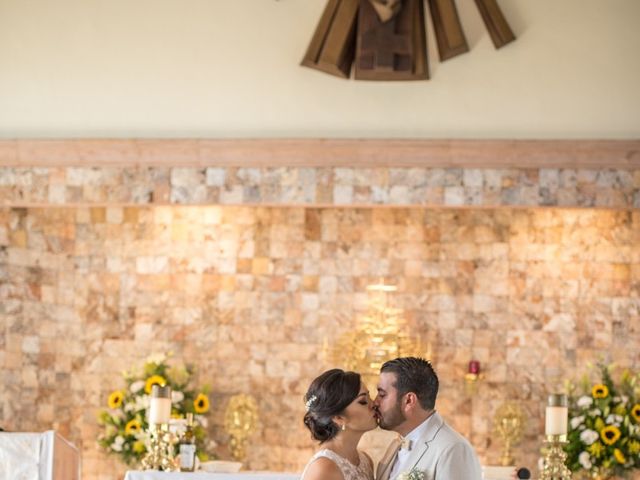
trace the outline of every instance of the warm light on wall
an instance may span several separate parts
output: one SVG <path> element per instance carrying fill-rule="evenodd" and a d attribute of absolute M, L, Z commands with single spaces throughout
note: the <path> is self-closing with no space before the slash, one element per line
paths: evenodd
<path fill-rule="evenodd" d="M 397 287 L 383 283 L 366 286 L 369 297 L 368 309 L 367 313 L 359 318 L 355 329 L 348 331 L 338 338 L 331 347 L 326 341 L 324 347 L 325 357 L 332 364 L 342 366 L 347 369 L 357 371 L 363 376 L 365 383 L 370 385 L 375 384 L 380 368 L 385 361 L 402 356 L 418 356 L 430 359 L 432 354 L 430 341 L 425 346 L 420 335 L 410 331 L 401 309 L 391 306 L 390 295 L 397 291 Z"/>

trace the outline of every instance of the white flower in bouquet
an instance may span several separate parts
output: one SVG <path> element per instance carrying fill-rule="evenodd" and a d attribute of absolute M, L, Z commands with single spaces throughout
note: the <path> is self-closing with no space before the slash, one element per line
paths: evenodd
<path fill-rule="evenodd" d="M 593 404 L 593 400 L 591 397 L 584 395 L 586 396 L 582 396 L 576 401 L 577 406 L 583 408 L 591 406 Z"/>
<path fill-rule="evenodd" d="M 599 434 L 593 430 L 587 429 L 580 433 L 580 440 L 587 445 L 591 445 L 592 444 L 597 440 L 599 439 Z"/>
<path fill-rule="evenodd" d="M 112 449 L 117 452 L 121 452 L 123 448 L 124 442 L 124 438 L 119 435 L 115 437 L 114 441 L 111 445 Z"/>
<path fill-rule="evenodd" d="M 585 416 L 580 416 L 572 418 L 570 422 L 573 429 L 577 429 L 579 426 L 583 425 L 585 420 Z"/>
<path fill-rule="evenodd" d="M 609 415 L 608 415 L 605 421 L 606 424 L 610 425 L 621 426 L 621 425 L 623 421 L 623 417 L 619 415 L 611 414 Z"/>
<path fill-rule="evenodd" d="M 178 403 L 184 400 L 184 395 L 182 392 L 178 391 L 172 391 L 171 394 L 171 400 L 172 404 Z"/>
<path fill-rule="evenodd" d="M 143 389 L 145 385 L 145 381 L 141 380 L 133 382 L 130 386 L 130 391 L 135 394 L 136 393 Z"/>
<path fill-rule="evenodd" d="M 203 426 L 202 427 L 206 429 L 208 426 L 208 419 L 205 417 L 201 415 L 196 415 L 194 418 L 196 422 Z"/>
<path fill-rule="evenodd" d="M 578 459 L 580 463 L 584 469 L 589 470 L 592 466 L 592 464 L 590 456 L 588 452 L 584 451 L 582 452 L 581 452 L 578 458 Z"/>

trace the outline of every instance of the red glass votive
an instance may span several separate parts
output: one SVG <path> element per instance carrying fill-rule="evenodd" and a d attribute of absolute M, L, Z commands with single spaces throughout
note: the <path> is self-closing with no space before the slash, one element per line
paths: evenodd
<path fill-rule="evenodd" d="M 468 371 L 470 374 L 479 375 L 480 371 L 480 362 L 476 360 L 471 360 L 469 363 L 468 367 Z"/>

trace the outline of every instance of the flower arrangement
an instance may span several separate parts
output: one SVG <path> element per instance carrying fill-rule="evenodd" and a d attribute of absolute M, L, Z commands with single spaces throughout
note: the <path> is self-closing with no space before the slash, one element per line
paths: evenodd
<path fill-rule="evenodd" d="M 148 443 L 148 411 L 150 403 L 150 394 L 154 384 L 171 386 L 172 420 L 184 419 L 187 413 L 194 413 L 194 431 L 198 457 L 203 461 L 208 459 L 206 448 L 212 448 L 212 442 L 205 446 L 207 420 L 204 416 L 209 410 L 208 387 L 195 389 L 190 386 L 193 371 L 191 367 L 170 365 L 166 355 L 154 355 L 147 358 L 143 366 L 122 374 L 126 385 L 123 389 L 112 391 L 107 399 L 108 409 L 100 412 L 97 422 L 104 428 L 97 442 L 109 453 L 118 455 L 127 465 L 135 465 L 145 456 Z"/>
<path fill-rule="evenodd" d="M 417 467 L 413 467 L 410 471 L 406 472 L 403 472 L 399 474 L 396 480 L 425 480 L 425 473 L 417 469 Z"/>
<path fill-rule="evenodd" d="M 585 376 L 580 388 L 568 383 L 569 403 L 569 420 L 568 443 L 565 449 L 567 453 L 567 466 L 574 472 L 580 471 L 595 478 L 617 475 L 640 467 L 640 373 L 623 372 L 619 382 L 615 383 L 612 377 L 614 366 L 599 364 L 600 382 L 592 385 Z"/>

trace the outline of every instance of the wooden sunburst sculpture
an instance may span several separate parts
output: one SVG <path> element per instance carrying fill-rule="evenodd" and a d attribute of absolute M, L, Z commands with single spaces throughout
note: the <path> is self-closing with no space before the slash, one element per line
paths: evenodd
<path fill-rule="evenodd" d="M 425 80 L 429 78 L 426 39 L 425 7 L 423 0 L 329 0 L 303 59 L 302 65 L 348 79 L 353 69 L 355 80 Z M 454 0 L 428 0 L 431 17 L 438 48 L 439 58 L 443 61 L 469 51 L 467 43 Z M 475 0 L 495 47 L 499 48 L 513 41 L 515 37 L 496 0 Z"/>

